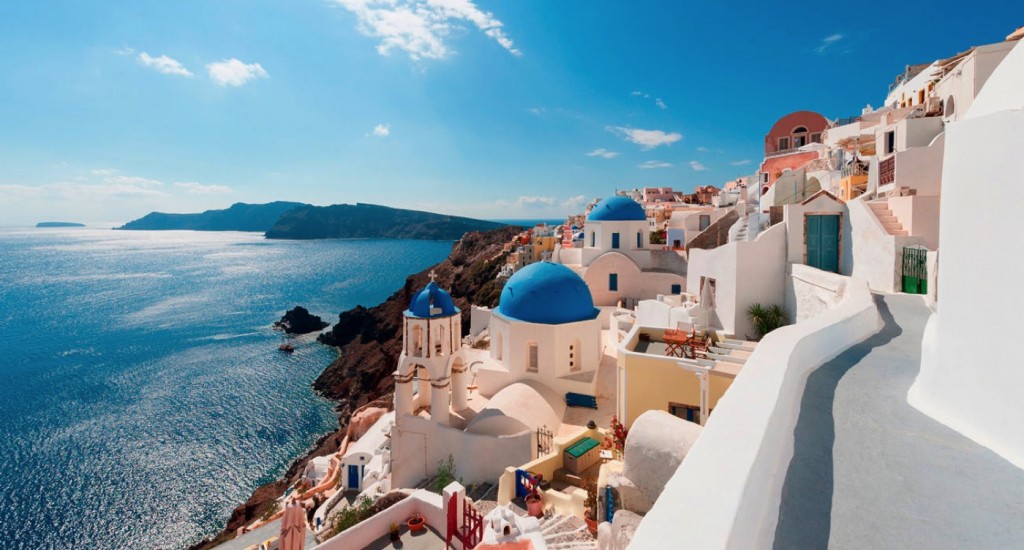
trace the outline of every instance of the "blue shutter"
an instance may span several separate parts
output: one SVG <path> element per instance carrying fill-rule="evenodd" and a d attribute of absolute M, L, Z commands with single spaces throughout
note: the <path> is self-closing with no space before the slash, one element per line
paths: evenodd
<path fill-rule="evenodd" d="M 681 285 L 677 284 L 673 284 L 671 287 L 671 294 L 676 295 L 681 294 Z"/>
<path fill-rule="evenodd" d="M 838 248 L 839 232 L 839 216 L 835 215 L 821 216 L 821 241 L 820 248 L 822 259 L 822 270 L 838 273 L 838 261 L 839 253 Z"/>
<path fill-rule="evenodd" d="M 612 236 L 612 249 L 618 249 L 620 246 L 619 233 L 613 233 Z"/>
<path fill-rule="evenodd" d="M 643 248 L 642 233 L 638 232 L 636 242 L 637 240 L 636 247 L 638 248 Z"/>
<path fill-rule="evenodd" d="M 609 291 L 617 291 L 617 274 L 613 273 L 609 274 Z"/>
<path fill-rule="evenodd" d="M 806 243 L 807 265 L 819 268 L 820 262 L 820 216 L 806 216 Z"/>

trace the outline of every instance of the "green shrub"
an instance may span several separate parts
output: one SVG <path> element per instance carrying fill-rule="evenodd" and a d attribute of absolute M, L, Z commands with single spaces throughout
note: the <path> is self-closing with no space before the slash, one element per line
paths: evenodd
<path fill-rule="evenodd" d="M 770 305 L 766 307 L 756 303 L 750 306 L 747 311 L 748 318 L 753 323 L 758 334 L 758 339 L 762 338 L 770 332 L 789 323 L 788 314 L 782 306 L 775 304 Z"/>

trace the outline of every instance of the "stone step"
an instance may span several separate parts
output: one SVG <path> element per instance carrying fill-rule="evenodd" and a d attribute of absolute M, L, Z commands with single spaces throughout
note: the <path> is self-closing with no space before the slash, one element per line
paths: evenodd
<path fill-rule="evenodd" d="M 891 214 L 886 215 L 876 215 L 877 219 L 884 225 L 891 223 L 898 223 L 898 218 Z"/>
<path fill-rule="evenodd" d="M 902 229 L 900 230 L 889 231 L 890 234 L 894 236 L 909 236 L 909 235 L 908 231 Z"/>

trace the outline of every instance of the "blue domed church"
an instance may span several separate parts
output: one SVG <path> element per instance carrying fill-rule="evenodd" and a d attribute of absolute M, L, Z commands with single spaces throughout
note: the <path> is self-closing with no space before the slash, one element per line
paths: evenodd
<path fill-rule="evenodd" d="M 492 312 L 489 326 L 491 358 L 501 363 L 511 379 L 526 379 L 541 382 L 558 392 L 594 393 L 590 378 L 583 373 L 596 373 L 600 360 L 600 321 L 589 289 L 581 277 L 566 266 L 549 262 L 538 262 L 520 269 L 508 280 L 501 294 L 499 306 Z"/>
<path fill-rule="evenodd" d="M 412 487 L 431 475 L 439 461 L 452 457 L 458 466 L 458 474 L 467 482 L 493 481 L 504 474 L 506 467 L 523 464 L 537 458 L 536 432 L 541 427 L 558 433 L 567 414 L 565 393 L 595 394 L 602 355 L 600 314 L 583 279 L 571 269 L 558 263 L 538 262 L 520 269 L 506 282 L 495 310 L 484 310 L 490 346 L 463 346 L 460 313 L 449 294 L 432 281 L 412 297 L 403 322 L 403 348 L 395 373 L 395 423 L 391 430 L 390 481 L 393 487 Z"/>
<path fill-rule="evenodd" d="M 650 245 L 650 225 L 643 207 L 629 197 L 616 195 L 599 201 L 589 212 L 585 225 L 582 249 L 559 249 L 553 256 L 561 263 L 570 267 L 582 276 L 592 295 L 594 304 L 598 306 L 624 306 L 631 309 L 639 300 L 653 299 L 660 295 L 679 294 L 685 287 L 686 262 L 677 252 Z"/>

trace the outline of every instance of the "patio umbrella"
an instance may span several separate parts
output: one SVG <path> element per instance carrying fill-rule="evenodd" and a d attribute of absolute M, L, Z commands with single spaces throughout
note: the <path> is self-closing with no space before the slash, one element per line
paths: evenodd
<path fill-rule="evenodd" d="M 303 550 L 306 532 L 305 515 L 305 510 L 297 504 L 286 508 L 281 521 L 281 533 L 279 539 L 279 548 L 282 550 Z"/>
<path fill-rule="evenodd" d="M 714 297 L 711 289 L 711 285 L 709 281 L 705 281 L 701 289 L 700 300 L 698 304 L 698 319 L 703 326 L 705 330 L 710 326 L 711 316 L 715 306 L 714 301 Z"/>

